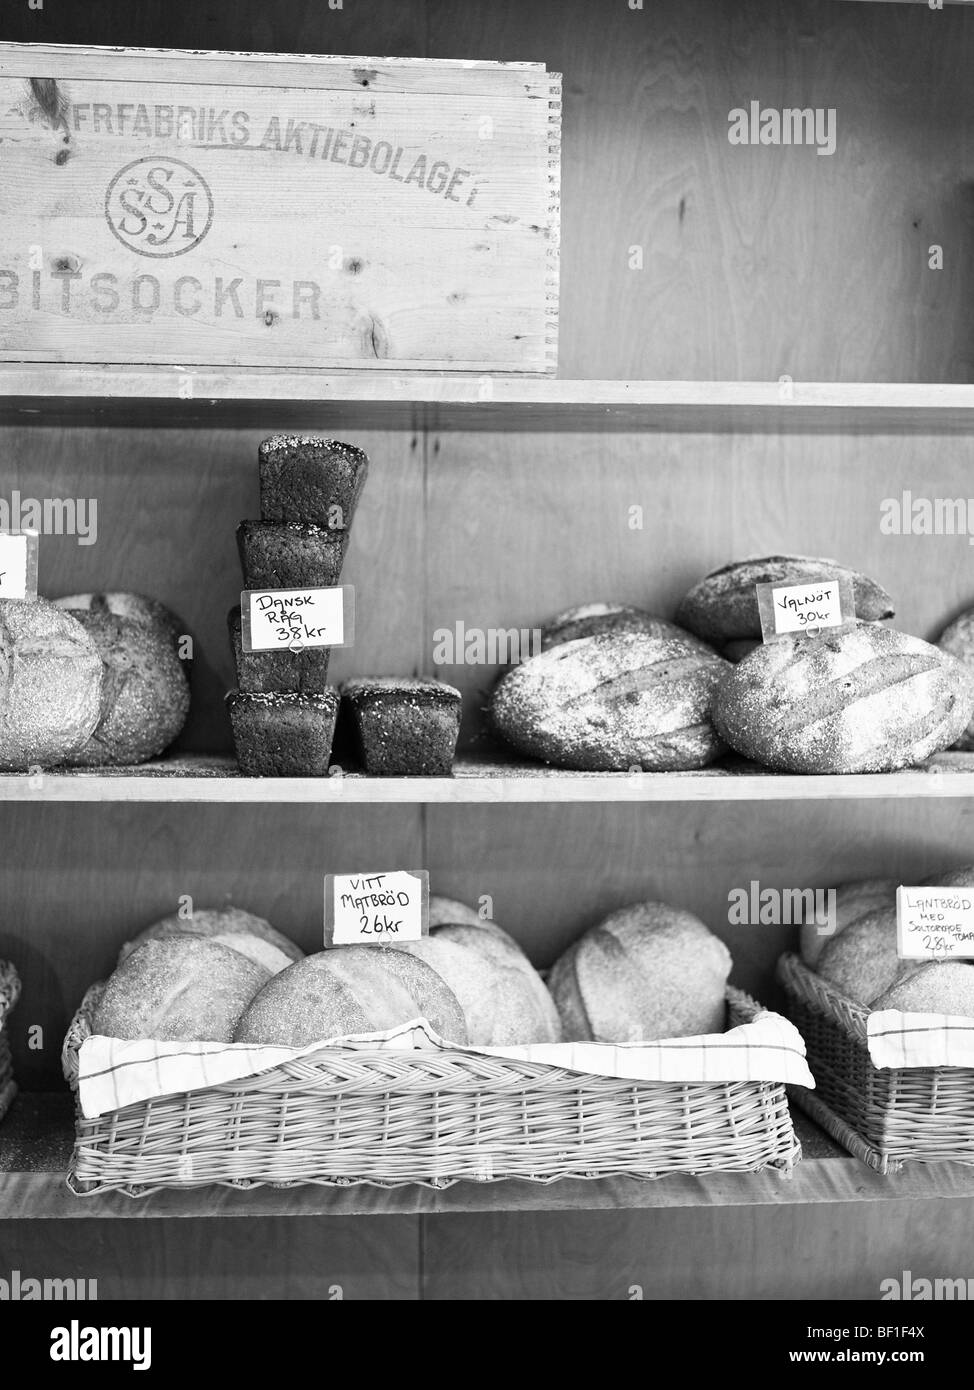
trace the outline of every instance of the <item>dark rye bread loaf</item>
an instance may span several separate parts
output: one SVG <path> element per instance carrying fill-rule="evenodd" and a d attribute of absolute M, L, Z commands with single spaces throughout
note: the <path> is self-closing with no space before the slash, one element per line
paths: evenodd
<path fill-rule="evenodd" d="M 840 632 L 779 637 L 760 647 L 733 667 L 721 683 L 714 706 L 714 721 L 720 735 L 736 751 L 777 771 L 819 774 L 881 772 L 911 766 L 954 743 L 968 723 L 974 710 L 974 681 L 959 661 L 917 638 L 871 624 Z"/>
<path fill-rule="evenodd" d="M 938 639 L 937 646 L 942 650 L 961 660 L 974 676 L 974 608 L 962 614 L 945 628 Z M 974 751 L 974 720 L 972 720 L 956 741 L 955 747 L 962 751 Z"/>
<path fill-rule="evenodd" d="M 228 632 L 237 675 L 238 688 L 245 693 L 323 693 L 327 688 L 330 648 L 304 647 L 294 651 L 288 648 L 248 652 L 243 651 L 241 607 L 237 605 L 228 613 Z"/>
<path fill-rule="evenodd" d="M 296 588 L 323 588 L 338 585 L 349 538 L 349 531 L 331 531 L 316 526 L 262 521 L 244 521 L 237 527 L 237 541 L 245 587 L 249 589 Z"/>
<path fill-rule="evenodd" d="M 546 623 L 541 629 L 541 650 L 546 651 L 555 646 L 568 642 L 605 633 L 615 635 L 630 633 L 642 633 L 648 636 L 681 640 L 694 649 L 713 655 L 712 649 L 692 634 L 672 623 L 634 607 L 612 602 L 595 602 L 562 611 Z"/>
<path fill-rule="evenodd" d="M 724 751 L 710 720 L 714 691 L 728 666 L 720 657 L 693 650 L 681 641 L 628 632 L 621 635 L 604 634 L 565 643 L 524 662 L 502 678 L 491 696 L 489 715 L 493 730 L 521 752 L 562 767 L 586 770 L 627 770 L 634 767 L 655 771 L 696 769 L 705 766 Z"/>
<path fill-rule="evenodd" d="M 101 716 L 103 661 L 91 637 L 74 617 L 42 599 L 28 601 L 0 600 L 0 770 L 26 771 L 35 766 L 47 767 L 69 761 L 85 747 Z"/>
<path fill-rule="evenodd" d="M 332 530 L 346 530 L 350 527 L 368 472 L 368 458 L 364 451 L 349 444 L 315 435 L 275 435 L 259 445 L 259 466 L 261 513 L 264 520 L 305 523 Z"/>
<path fill-rule="evenodd" d="M 755 585 L 761 583 L 794 584 L 846 577 L 852 582 L 856 613 L 861 620 L 876 621 L 892 617 L 895 611 L 889 594 L 873 580 L 832 560 L 790 555 L 775 555 L 764 557 L 754 557 L 716 569 L 699 581 L 681 601 L 676 614 L 676 622 L 718 648 L 729 642 L 747 638 L 761 638 L 762 632 Z"/>
<path fill-rule="evenodd" d="M 322 777 L 328 774 L 339 700 L 337 690 L 331 686 L 321 693 L 259 693 L 231 692 L 227 697 L 236 754 L 241 773 L 245 776 L 264 777 Z"/>
<path fill-rule="evenodd" d="M 240 1019 L 233 1041 L 302 1047 L 332 1038 L 387 1030 L 417 1018 L 425 1018 L 444 1040 L 464 1045 L 468 1038 L 462 1010 L 453 992 L 430 965 L 401 950 L 379 946 L 350 945 L 331 948 L 298 961 L 266 984 Z"/>
<path fill-rule="evenodd" d="M 462 699 L 459 689 L 441 682 L 417 678 L 360 678 L 349 679 L 341 686 L 341 697 L 355 736 L 358 754 L 367 774 L 381 776 L 450 776 L 460 727 Z"/>

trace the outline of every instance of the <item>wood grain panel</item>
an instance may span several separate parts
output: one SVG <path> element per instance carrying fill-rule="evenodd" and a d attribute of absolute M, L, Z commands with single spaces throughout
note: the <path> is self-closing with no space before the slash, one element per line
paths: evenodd
<path fill-rule="evenodd" d="M 24 1090 L 61 1088 L 59 1052 L 65 1029 L 87 986 L 111 971 L 121 943 L 145 926 L 177 909 L 180 895 L 190 894 L 197 909 L 231 902 L 263 916 L 309 951 L 321 948 L 323 937 L 323 874 L 382 863 L 397 867 L 418 867 L 422 857 L 419 812 L 413 809 L 279 807 L 271 814 L 259 807 L 208 807 L 176 812 L 166 807 L 101 807 L 94 817 L 83 807 L 25 807 L 0 809 L 4 853 L 0 867 L 0 956 L 14 961 L 24 983 L 21 999 L 9 1025 L 17 1078 Z M 43 1028 L 43 1049 L 31 1048 L 29 1030 L 37 1024 Z"/>
<path fill-rule="evenodd" d="M 97 1299 L 248 1300 L 416 1300 L 419 1295 L 419 1219 L 395 1216 L 381 1221 L 311 1217 L 299 1221 L 275 1217 L 258 1223 L 232 1220 L 151 1220 L 130 1227 L 126 1222 L 7 1221 L 0 1223 L 0 1277 L 8 1278 L 14 1269 L 24 1277 L 97 1280 Z"/>
<path fill-rule="evenodd" d="M 910 1270 L 917 1277 L 974 1277 L 974 1217 L 968 1205 L 933 1201 L 869 1206 L 599 1214 L 454 1216 L 449 1222 L 425 1218 L 423 1297 L 432 1300 L 627 1300 L 640 1296 L 644 1300 L 879 1300 L 882 1281 Z"/>

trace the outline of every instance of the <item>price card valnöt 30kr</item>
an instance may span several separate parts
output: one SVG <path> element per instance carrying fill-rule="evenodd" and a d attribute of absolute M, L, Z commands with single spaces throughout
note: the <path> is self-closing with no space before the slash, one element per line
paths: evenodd
<path fill-rule="evenodd" d="M 855 623 L 854 596 L 851 581 L 845 576 L 827 580 L 789 585 L 756 584 L 763 639 L 766 643 L 780 636 L 798 633 L 852 627 Z"/>

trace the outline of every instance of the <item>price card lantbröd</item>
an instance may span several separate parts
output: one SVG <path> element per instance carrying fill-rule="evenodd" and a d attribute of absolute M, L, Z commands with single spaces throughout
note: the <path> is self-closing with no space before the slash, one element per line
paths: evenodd
<path fill-rule="evenodd" d="M 897 891 L 897 952 L 900 958 L 923 960 L 974 959 L 974 890 L 928 886 L 920 887 L 900 886 Z"/>
<path fill-rule="evenodd" d="M 18 600 L 33 599 L 37 598 L 38 554 L 38 534 L 34 532 L 0 532 L 0 598 Z"/>
<path fill-rule="evenodd" d="M 856 621 L 852 582 L 847 575 L 830 579 L 781 585 L 770 583 L 756 585 L 763 641 L 767 643 L 779 637 L 804 632 L 815 632 L 825 629 L 846 629 L 854 626 Z"/>
<path fill-rule="evenodd" d="M 322 588 L 245 590 L 241 594 L 241 639 L 244 652 L 297 651 L 306 648 L 341 647 L 354 645 L 354 587 L 350 585 Z"/>
<path fill-rule="evenodd" d="M 352 944 L 387 945 L 421 939 L 429 931 L 429 877 L 426 871 L 397 871 L 326 875 L 324 882 L 325 947 Z"/>

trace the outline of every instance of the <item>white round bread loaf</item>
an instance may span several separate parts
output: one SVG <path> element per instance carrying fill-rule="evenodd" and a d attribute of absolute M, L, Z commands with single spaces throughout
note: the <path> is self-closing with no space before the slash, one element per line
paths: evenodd
<path fill-rule="evenodd" d="M 212 939 L 240 952 L 264 966 L 270 974 L 276 974 L 305 954 L 290 938 L 278 931 L 265 920 L 244 910 L 232 906 L 221 909 L 204 909 L 196 911 L 188 919 L 173 914 L 145 928 L 120 948 L 119 964 L 146 941 L 176 937 L 191 937 Z"/>
<path fill-rule="evenodd" d="M 455 900 L 435 895 L 429 895 L 429 914 L 428 918 L 430 930 L 437 926 L 453 923 L 465 923 L 478 926 L 482 920 L 475 908 Z"/>
<path fill-rule="evenodd" d="M 910 962 L 916 968 L 874 1001 L 871 1007 L 875 1010 L 890 1009 L 905 1012 L 942 1014 L 974 1020 L 974 965 L 965 961 L 952 961 L 921 963 Z"/>
<path fill-rule="evenodd" d="M 101 717 L 88 742 L 71 758 L 72 763 L 86 766 L 139 764 L 159 755 L 173 742 L 183 728 L 190 708 L 190 685 L 167 628 L 161 622 L 118 615 L 104 607 L 94 606 L 87 609 L 67 610 L 81 623 L 97 648 L 104 664 Z"/>
<path fill-rule="evenodd" d="M 110 978 L 92 1019 L 94 1033 L 124 1039 L 139 1039 L 230 1042 L 238 1020 L 254 996 L 271 978 L 268 971 L 242 954 L 212 940 L 185 936 L 146 941 L 120 964 Z"/>
<path fill-rule="evenodd" d="M 835 928 L 831 935 L 819 933 L 818 925 L 814 922 L 801 924 L 800 951 L 802 958 L 807 965 L 814 968 L 827 942 L 837 936 L 853 922 L 877 908 L 895 908 L 897 883 L 894 879 L 870 879 L 841 884 L 835 890 Z"/>
<path fill-rule="evenodd" d="M 555 963 L 548 976 L 548 986 L 558 1009 L 566 1042 L 590 1040 L 613 1043 L 651 1041 L 724 1032 L 726 1019 L 725 990 L 733 962 L 725 945 L 694 914 L 649 901 L 621 909 L 584 934 Z"/>
<path fill-rule="evenodd" d="M 490 700 L 490 720 L 497 733 L 521 752 L 558 766 L 583 770 L 688 770 L 704 767 L 724 751 L 710 720 L 715 688 L 729 667 L 720 657 L 691 649 L 684 642 L 637 633 L 605 634 L 563 643 L 518 665 L 500 680 Z"/>
<path fill-rule="evenodd" d="M 348 1035 L 384 1031 L 422 1016 L 443 1039 L 463 1045 L 468 1041 L 462 1007 L 444 980 L 428 963 L 393 947 L 351 945 L 336 947 L 304 958 L 271 979 L 254 999 L 238 1023 L 233 1041 L 299 1047 Z"/>
<path fill-rule="evenodd" d="M 896 911 L 894 906 L 874 909 L 849 924 L 842 934 L 827 940 L 817 962 L 818 973 L 850 998 L 867 1007 L 916 968 L 916 962 L 899 958 L 897 954 Z"/>
<path fill-rule="evenodd" d="M 872 624 L 861 624 L 850 630 L 780 637 L 762 646 L 731 668 L 718 689 L 714 705 L 714 721 L 719 734 L 736 751 L 777 771 L 818 774 L 885 772 L 916 764 L 955 742 L 974 712 L 974 682 L 960 662 L 917 638 Z"/>
<path fill-rule="evenodd" d="M 34 765 L 45 767 L 66 763 L 85 746 L 98 722 L 101 713 L 103 665 L 95 643 L 74 618 L 43 599 L 23 601 L 0 600 L 0 770 L 26 771 Z"/>
<path fill-rule="evenodd" d="M 937 647 L 962 661 L 974 678 L 974 608 L 962 614 L 944 629 L 937 641 Z M 960 751 L 974 751 L 974 718 L 958 738 L 954 746 Z"/>
<path fill-rule="evenodd" d="M 676 622 L 715 647 L 740 639 L 761 639 L 762 631 L 755 584 L 766 583 L 789 585 L 846 577 L 852 584 L 856 615 L 864 621 L 877 621 L 894 617 L 894 608 L 889 594 L 873 580 L 830 559 L 792 555 L 770 555 L 728 564 L 709 573 L 688 592 L 677 609 Z"/>
<path fill-rule="evenodd" d="M 494 1046 L 557 1042 L 561 1039 L 560 1017 L 548 989 L 522 949 L 508 933 L 492 922 L 446 924 L 431 930 L 430 941 L 459 952 L 467 964 L 464 977 L 472 982 L 473 990 L 456 988 L 449 975 L 444 975 L 464 1009 L 471 1043 Z"/>
<path fill-rule="evenodd" d="M 563 643 L 597 635 L 606 634 L 618 636 L 627 633 L 641 633 L 648 636 L 682 641 L 692 648 L 710 655 L 715 654 L 709 646 L 691 633 L 673 623 L 634 607 L 614 602 L 595 602 L 564 610 L 548 621 L 541 629 L 541 650 L 545 651 Z"/>

